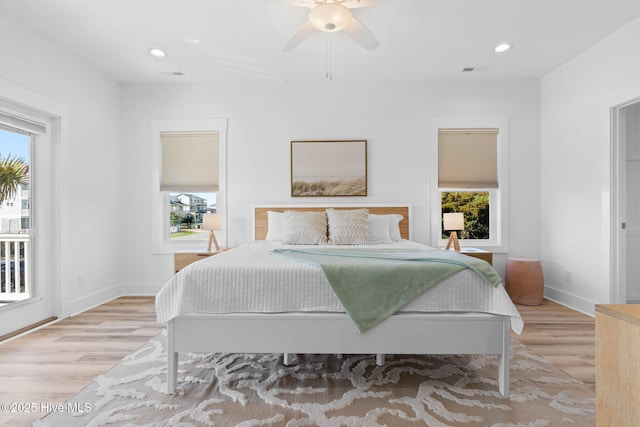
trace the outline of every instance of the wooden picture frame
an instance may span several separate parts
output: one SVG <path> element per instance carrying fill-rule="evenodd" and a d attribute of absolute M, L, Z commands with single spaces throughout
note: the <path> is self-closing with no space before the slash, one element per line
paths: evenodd
<path fill-rule="evenodd" d="M 291 141 L 291 197 L 348 197 L 367 196 L 367 140 L 327 140 L 325 141 Z"/>

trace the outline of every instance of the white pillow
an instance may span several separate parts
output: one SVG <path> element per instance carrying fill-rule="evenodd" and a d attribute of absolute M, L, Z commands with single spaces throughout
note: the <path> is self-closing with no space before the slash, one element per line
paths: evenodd
<path fill-rule="evenodd" d="M 325 212 L 301 211 L 285 211 L 285 236 L 284 243 L 294 245 L 315 245 L 327 243 L 327 217 Z"/>
<path fill-rule="evenodd" d="M 268 221 L 268 228 L 266 238 L 265 240 L 270 241 L 281 241 L 285 240 L 285 223 L 286 225 L 285 215 L 283 212 L 267 211 Z"/>
<path fill-rule="evenodd" d="M 388 243 L 402 240 L 399 227 L 399 223 L 404 217 L 398 214 L 389 214 L 385 215 L 369 214 L 368 218 L 369 232 L 374 243 Z M 384 230 L 386 224 L 387 231 Z"/>
<path fill-rule="evenodd" d="M 403 239 L 400 232 L 399 223 L 403 220 L 404 216 L 397 214 L 391 214 L 387 215 L 389 223 L 390 237 L 392 241 L 399 241 Z"/>
<path fill-rule="evenodd" d="M 367 225 L 369 234 L 373 244 L 380 244 L 391 243 L 389 222 L 387 217 L 382 215 L 369 214 L 367 220 Z"/>
<path fill-rule="evenodd" d="M 368 209 L 337 210 L 333 209 L 327 209 L 328 226 L 329 234 L 329 243 L 336 245 L 368 245 L 372 243 L 367 226 Z"/>

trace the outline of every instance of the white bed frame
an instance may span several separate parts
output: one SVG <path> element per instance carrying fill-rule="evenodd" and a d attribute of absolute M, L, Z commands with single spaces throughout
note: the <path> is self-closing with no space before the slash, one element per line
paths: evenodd
<path fill-rule="evenodd" d="M 285 353 L 285 364 L 289 362 L 287 355 L 296 353 L 333 354 L 368 354 L 377 355 L 377 364 L 383 363 L 383 354 L 493 354 L 498 356 L 498 389 L 503 396 L 509 396 L 510 320 L 508 316 L 479 313 L 398 313 L 361 335 L 357 330 L 348 315 L 340 313 L 287 313 L 267 314 L 261 313 L 199 314 L 180 316 L 168 322 L 167 327 L 168 380 L 167 387 L 169 393 L 175 393 L 177 381 L 178 357 L 180 352 L 205 353 L 221 352 L 248 353 Z M 254 230 L 259 240 L 258 228 L 260 221 L 254 220 Z M 368 207 L 372 213 L 380 206 Z M 390 206 L 383 206 L 387 213 Z M 255 212 L 265 207 L 257 207 Z M 410 212 L 405 205 L 405 212 Z"/>

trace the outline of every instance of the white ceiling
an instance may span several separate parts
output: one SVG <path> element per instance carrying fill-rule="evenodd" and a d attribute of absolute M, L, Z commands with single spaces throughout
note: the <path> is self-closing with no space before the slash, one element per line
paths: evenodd
<path fill-rule="evenodd" d="M 305 21 L 308 9 L 292 6 L 284 0 L 0 0 L 0 11 L 66 48 L 116 80 L 123 83 L 236 81 L 241 80 L 272 80 L 279 81 L 324 79 L 326 72 L 326 36 L 318 31 L 291 53 L 282 53 L 282 48 Z M 542 76 L 640 16 L 640 0 L 375 0 L 373 6 L 354 9 L 352 14 L 377 37 L 381 45 L 374 51 L 365 50 L 341 32 L 332 34 L 332 72 L 334 80 L 465 78 L 536 78 Z M 502 41 L 511 41 L 515 48 L 503 54 L 493 53 L 493 46 Z M 169 55 L 162 59 L 151 57 L 147 52 L 150 47 L 162 47 Z M 477 67 L 480 71 L 461 73 L 462 67 Z M 172 72 L 182 72 L 184 76 L 173 76 Z"/>

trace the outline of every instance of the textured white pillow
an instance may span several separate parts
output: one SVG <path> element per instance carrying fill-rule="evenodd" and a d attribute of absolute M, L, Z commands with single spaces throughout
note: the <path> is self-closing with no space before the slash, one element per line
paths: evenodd
<path fill-rule="evenodd" d="M 385 215 L 369 214 L 368 219 L 369 231 L 374 243 L 388 243 L 402 240 L 399 227 L 399 223 L 404 217 L 398 214 L 389 214 Z M 387 230 L 385 233 L 384 229 L 386 225 Z M 388 241 L 384 240 L 388 237 Z"/>
<path fill-rule="evenodd" d="M 329 243 L 337 245 L 370 245 L 372 241 L 368 231 L 367 225 L 368 209 L 363 209 L 343 210 L 327 209 L 327 213 L 329 234 Z"/>
<path fill-rule="evenodd" d="M 285 215 L 283 212 L 267 211 L 268 221 L 268 228 L 266 238 L 265 240 L 270 241 L 285 241 L 285 223 L 286 225 Z"/>
<path fill-rule="evenodd" d="M 327 243 L 327 217 L 325 212 L 301 211 L 285 211 L 285 236 L 284 243 L 294 245 L 315 245 Z"/>

